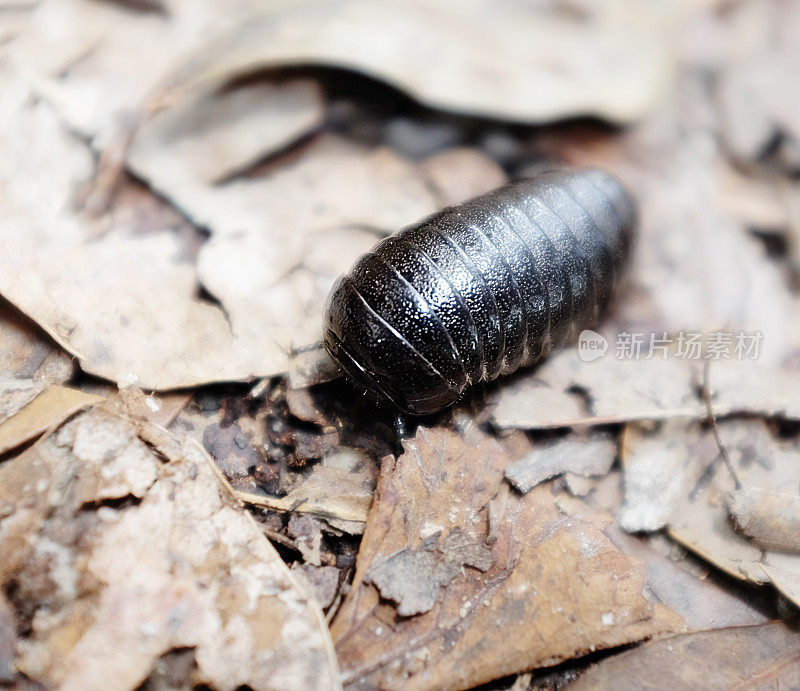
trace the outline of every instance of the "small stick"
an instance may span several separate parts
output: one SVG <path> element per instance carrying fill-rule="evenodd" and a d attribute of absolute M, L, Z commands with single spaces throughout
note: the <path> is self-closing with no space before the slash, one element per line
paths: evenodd
<path fill-rule="evenodd" d="M 715 441 L 721 456 L 734 482 L 734 486 L 736 490 L 740 490 L 742 486 L 734 467 L 727 449 L 721 437 L 715 416 L 713 410 L 711 400 L 711 393 L 709 385 L 710 362 L 707 359 L 704 364 L 703 375 L 703 381 L 701 390 L 707 413 L 707 417 L 710 424 Z"/>

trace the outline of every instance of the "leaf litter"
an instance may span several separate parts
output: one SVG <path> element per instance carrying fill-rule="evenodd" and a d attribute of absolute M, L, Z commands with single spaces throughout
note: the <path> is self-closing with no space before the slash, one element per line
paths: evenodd
<path fill-rule="evenodd" d="M 647 601 L 642 593 L 645 574 L 641 563 L 618 552 L 596 525 L 597 516 L 582 502 L 554 495 L 552 486 L 542 485 L 523 497 L 507 496 L 495 518 L 500 523 L 493 541 L 488 540 L 489 507 L 503 485 L 502 468 L 510 461 L 508 449 L 475 428 L 467 429 L 464 438 L 454 432 L 435 428 L 421 431 L 405 443 L 405 454 L 383 467 L 359 554 L 352 588 L 333 623 L 332 631 L 346 683 L 417 688 L 446 685 L 464 687 L 540 665 L 551 665 L 579 654 L 680 629 L 683 620 L 665 607 Z M 383 601 L 380 594 L 398 602 L 398 606 Z"/>
<path fill-rule="evenodd" d="M 111 680 L 120 688 L 144 683 L 158 657 L 177 647 L 194 650 L 193 681 L 225 688 L 248 682 L 259 688 L 338 687 L 337 672 L 327 631 L 317 606 L 310 601 L 255 524 L 219 482 L 203 449 L 190 443 L 167 463 L 139 439 L 135 422 L 98 408 L 76 418 L 18 457 L 0 466 L 4 518 L 0 535 L 3 586 L 17 583 L 18 604 L 31 612 L 31 634 L 19 643 L 16 667 L 31 679 L 65 688 L 95 688 Z M 114 507 L 103 502 L 127 497 L 140 499 Z"/>
<path fill-rule="evenodd" d="M 796 3 L 746 2 L 661 12 L 622 1 L 600 8 L 557 2 L 481 13 L 482 2 L 444 7 L 352 2 L 256 7 L 254 3 L 121 3 L 45 0 L 11 7 L 12 23 L 2 37 L 3 138 L 0 293 L 54 338 L 55 343 L 11 308 L 0 313 L 0 564 L 0 680 L 17 681 L 19 672 L 46 685 L 200 683 L 219 688 L 355 684 L 468 687 L 519 672 L 514 688 L 574 682 L 609 686 L 677 674 L 707 682 L 710 663 L 720 679 L 791 680 L 796 673 L 791 632 L 768 619 L 794 620 L 800 600 L 800 565 L 796 551 L 798 334 L 796 278 L 797 123 L 791 90 L 769 82 L 791 72 Z M 642 202 L 642 229 L 629 287 L 600 331 L 610 344 L 606 358 L 585 364 L 572 349 L 490 391 L 489 401 L 407 430 L 402 454 L 389 416 L 340 381 L 298 390 L 336 377 L 318 347 L 319 312 L 331 280 L 382 235 L 429 212 L 558 161 L 603 165 L 624 177 Z M 686 329 L 764 332 L 760 363 L 713 362 L 705 390 L 700 368 L 675 356 L 626 362 L 614 358 L 615 334 L 636 330 L 673 336 Z M 535 122 L 592 113 L 631 125 L 614 131 L 584 121 L 531 131 L 398 104 L 399 114 L 354 100 L 347 88 L 395 100 L 376 77 L 443 111 Z M 436 37 L 463 57 L 448 64 L 390 44 L 408 30 L 437 56 Z M 397 18 L 384 54 L 368 50 L 371 21 Z M 151 391 L 254 379 L 256 386 L 214 387 L 157 395 Z M 515 51 L 508 31 L 525 33 L 526 62 L 498 59 Z M 609 83 L 604 65 L 619 58 L 626 78 Z M 549 39 L 530 44 L 529 20 Z M 764 639 L 790 651 L 775 658 Z M 124 389 L 85 377 L 75 365 Z M 447 90 L 432 77 L 451 72 Z M 263 40 L 278 28 L 302 30 Z"/>

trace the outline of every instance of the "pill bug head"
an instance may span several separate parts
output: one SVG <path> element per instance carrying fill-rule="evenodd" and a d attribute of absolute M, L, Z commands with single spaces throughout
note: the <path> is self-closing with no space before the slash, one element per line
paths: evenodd
<path fill-rule="evenodd" d="M 390 400 L 400 409 L 415 415 L 426 415 L 437 411 L 453 403 L 459 398 L 462 388 L 447 380 L 410 344 L 369 307 L 360 294 L 357 286 L 349 276 L 343 276 L 335 284 L 330 294 L 325 312 L 323 342 L 327 351 L 342 369 L 357 383 L 366 389 Z"/>

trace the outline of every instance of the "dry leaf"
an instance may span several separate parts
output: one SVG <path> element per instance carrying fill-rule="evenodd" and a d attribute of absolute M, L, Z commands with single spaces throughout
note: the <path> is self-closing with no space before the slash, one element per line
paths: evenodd
<path fill-rule="evenodd" d="M 55 345 L 35 324 L 9 305 L 0 302 L 0 372 L 18 379 L 31 379 L 43 388 L 50 385 L 64 383 L 74 374 L 74 366 L 70 357 Z"/>
<path fill-rule="evenodd" d="M 740 627 L 710 631 L 698 631 L 657 640 L 608 659 L 592 667 L 569 688 L 577 691 L 584 689 L 602 690 L 618 689 L 622 679 L 627 685 L 639 688 L 653 688 L 726 690 L 737 688 L 792 688 L 800 679 L 800 635 L 782 623 L 772 623 L 756 626 Z"/>
<path fill-rule="evenodd" d="M 420 163 L 420 171 L 426 175 L 436 195 L 437 206 L 442 208 L 464 202 L 501 186 L 507 182 L 507 176 L 498 163 L 477 149 L 466 147 L 454 147 L 428 157 Z"/>
<path fill-rule="evenodd" d="M 493 421 L 500 427 L 534 429 L 589 426 L 632 421 L 683 418 L 701 420 L 707 417 L 706 407 L 698 393 L 702 362 L 666 359 L 619 360 L 610 355 L 592 362 L 582 362 L 576 349 L 568 349 L 551 358 L 539 368 L 502 387 L 490 400 Z M 718 417 L 741 413 L 800 420 L 800 406 L 795 393 L 800 385 L 800 373 L 749 362 L 713 362 L 710 379 L 714 412 Z"/>
<path fill-rule="evenodd" d="M 412 616 L 430 611 L 436 602 L 441 588 L 447 586 L 466 565 L 485 573 L 494 563 L 494 558 L 488 548 L 458 528 L 454 528 L 439 542 L 441 531 L 427 538 L 414 549 L 404 548 L 373 563 L 364 576 L 364 583 L 373 583 L 384 597 L 397 603 L 397 612 L 401 617 Z"/>
<path fill-rule="evenodd" d="M 67 387 L 54 386 L 47 389 L 13 416 L 0 424 L 0 455 L 40 435 L 59 424 L 78 411 L 101 401 L 100 397 Z"/>
<path fill-rule="evenodd" d="M 211 272 L 209 254 L 232 262 L 231 251 L 260 250 L 256 260 L 239 257 L 241 269 L 252 283 L 268 289 L 294 269 L 296 264 L 308 261 L 312 270 L 336 260 L 328 255 L 337 245 L 326 246 L 326 235 L 339 229 L 374 229 L 367 248 L 380 236 L 373 233 L 388 233 L 435 210 L 436 204 L 413 164 L 386 148 L 371 149 L 331 134 L 324 134 L 305 145 L 298 153 L 278 165 L 279 161 L 260 174 L 212 186 L 198 176 L 194 165 L 188 165 L 178 170 L 170 170 L 133 148 L 129 162 L 133 170 L 171 200 L 197 224 L 213 232 L 212 242 L 204 247 L 200 260 L 201 272 Z M 345 245 L 338 253 L 348 252 L 347 260 L 351 262 L 358 247 Z M 213 283 L 207 287 L 224 301 L 228 294 Z M 214 248 L 214 241 L 220 242 L 219 249 Z"/>
<path fill-rule="evenodd" d="M 787 554 L 775 552 L 768 552 L 765 556 L 761 567 L 777 590 L 800 609 L 800 558 L 795 554 Z"/>
<path fill-rule="evenodd" d="M 769 563 L 781 572 L 781 591 L 792 591 L 800 582 L 800 556 L 762 550 L 758 545 L 736 531 L 726 504 L 728 493 L 736 489 L 734 481 L 724 463 L 705 451 L 697 454 L 697 462 L 708 468 L 707 475 L 695 489 L 676 504 L 668 529 L 670 536 L 732 576 L 758 583 L 769 582 L 770 578 L 763 565 Z M 798 448 L 796 439 L 777 440 L 760 420 L 733 420 L 719 422 L 720 436 L 730 456 L 733 468 L 744 492 L 755 489 L 778 490 L 800 484 L 800 470 L 797 465 Z"/>
<path fill-rule="evenodd" d="M 344 521 L 358 533 L 362 531 L 372 501 L 375 480 L 371 473 L 367 472 L 358 473 L 333 466 L 317 465 L 300 486 L 282 498 L 244 492 L 236 492 L 237 497 L 248 504 L 280 511 L 287 511 L 309 513 L 320 518 Z"/>
<path fill-rule="evenodd" d="M 683 617 L 688 627 L 693 630 L 719 628 L 766 623 L 770 618 L 757 609 L 756 603 L 751 603 L 710 578 L 692 573 L 682 566 L 681 562 L 660 553 L 651 547 L 646 540 L 623 533 L 615 523 L 603 528 L 616 547 L 624 553 L 643 561 L 647 567 L 647 590 L 651 592 L 654 600 L 669 607 Z"/>
<path fill-rule="evenodd" d="M 133 143 L 131 155 L 134 160 L 146 161 L 147 170 L 159 170 L 159 180 L 170 180 L 178 183 L 187 176 L 200 182 L 212 184 L 244 170 L 268 155 L 286 146 L 320 125 L 324 115 L 322 98 L 319 88 L 311 80 L 290 80 L 275 82 L 255 82 L 218 92 L 193 94 L 175 105 L 160 112 L 139 131 Z"/>
<path fill-rule="evenodd" d="M 395 462 L 385 462 L 360 550 L 352 588 L 331 627 L 347 684 L 412 688 L 448 687 L 465 688 L 525 669 L 549 665 L 598 649 L 623 644 L 680 626 L 679 617 L 643 598 L 644 572 L 640 564 L 619 553 L 597 527 L 598 515 L 580 502 L 564 497 L 554 498 L 552 486 L 542 485 L 523 497 L 510 494 L 494 505 L 495 535 L 489 536 L 489 506 L 504 486 L 502 471 L 513 457 L 498 442 L 473 427 L 467 429 L 465 438 L 443 429 L 422 430 L 405 444 L 405 453 Z M 406 605 L 400 609 L 380 598 L 378 589 L 366 581 L 375 581 L 382 592 Z M 426 565 L 426 570 L 389 568 L 399 562 L 408 567 Z M 433 597 L 431 610 L 405 618 L 403 612 L 424 611 Z"/>
<path fill-rule="evenodd" d="M 781 551 L 800 552 L 800 495 L 757 488 L 750 488 L 732 492 L 728 496 L 729 510 L 740 530 L 766 549 Z"/>
<path fill-rule="evenodd" d="M 556 5 L 530 5 L 523 2 L 506 3 L 501 11 L 485 0 L 453 3 L 383 2 L 378 4 L 359 0 L 342 0 L 332 3 L 309 1 L 276 8 L 249 19 L 214 45 L 207 46 L 186 79 L 223 80 L 265 68 L 304 64 L 354 69 L 389 83 L 431 107 L 528 123 L 546 121 L 574 115 L 593 115 L 624 122 L 640 117 L 655 104 L 670 79 L 673 63 L 670 40 L 678 9 L 654 8 L 623 0 L 600 4 L 583 4 L 573 10 Z"/>
<path fill-rule="evenodd" d="M 308 564 L 292 566 L 292 572 L 302 584 L 305 589 L 316 601 L 319 607 L 325 609 L 333 603 L 338 590 L 340 574 L 340 570 L 332 566 L 316 566 Z"/>
<path fill-rule="evenodd" d="M 236 25 L 259 4 L 250 0 L 233 0 L 222 5 L 214 0 L 165 0 L 165 13 L 141 13 L 112 2 L 95 2 L 84 0 L 42 0 L 29 15 L 26 28 L 9 47 L 10 52 L 40 79 L 39 89 L 54 103 L 73 129 L 102 147 L 132 122 L 126 122 L 153 93 L 160 82 L 179 68 L 188 53 L 196 48 L 210 34 Z M 255 138 L 252 142 L 255 152 L 262 147 Z"/>
<path fill-rule="evenodd" d="M 191 264 L 181 256 L 182 245 L 171 230 L 175 215 L 165 210 L 148 220 L 147 236 L 134 235 L 140 219 L 120 211 L 114 231 L 93 242 L 87 237 L 92 227 L 85 218 L 71 211 L 71 197 L 76 185 L 89 177 L 93 165 L 87 147 L 66 133 L 46 103 L 32 101 L 30 88 L 11 70 L 4 70 L 4 107 L 1 113 L 4 155 L 0 164 L 0 182 L 4 190 L 4 212 L 0 222 L 0 240 L 5 248 L 0 259 L 0 292 L 38 322 L 67 350 L 77 355 L 85 370 L 123 384 L 137 383 L 146 388 L 168 388 L 202 383 L 211 372 L 214 379 L 235 379 L 251 377 L 269 355 L 253 351 L 233 337 L 223 311 L 197 297 L 197 278 Z M 38 280 L 18 281 L 16 275 L 36 276 Z M 40 174 L 45 168 L 53 173 L 45 177 Z M 48 165 L 58 159 L 58 168 Z"/>
<path fill-rule="evenodd" d="M 617 446 L 614 440 L 601 437 L 593 438 L 572 438 L 568 437 L 536 447 L 522 459 L 511 464 L 505 471 L 505 477 L 514 487 L 524 494 L 537 485 L 562 473 L 569 472 L 582 476 L 591 476 L 602 475 L 608 472 L 616 456 Z"/>
<path fill-rule="evenodd" d="M 321 612 L 309 602 L 251 518 L 234 503 L 215 475 L 212 462 L 199 447 L 190 444 L 166 465 L 138 439 L 135 425 L 98 408 L 77 418 L 18 457 L 0 466 L 0 482 L 5 516 L 0 527 L 0 548 L 3 585 L 18 583 L 16 593 L 34 613 L 29 636 L 19 643 L 16 665 L 29 679 L 60 688 L 134 687 L 145 681 L 161 655 L 175 648 L 192 648 L 197 667 L 192 676 L 193 682 L 228 689 L 245 683 L 253 688 L 337 688 L 337 671 Z M 85 510 L 85 502 L 126 494 L 141 496 L 141 502 Z"/>
<path fill-rule="evenodd" d="M 663 421 L 656 430 L 648 430 L 641 424 L 628 424 L 625 429 L 623 451 L 621 455 L 624 472 L 624 503 L 618 515 L 620 526 L 628 532 L 653 531 L 663 528 L 669 521 L 678 506 L 692 490 L 706 468 L 702 458 L 713 457 L 712 450 L 713 440 L 703 433 L 697 423 L 680 420 Z M 705 447 L 700 444 L 702 439 L 706 440 Z"/>
<path fill-rule="evenodd" d="M 0 299 L 0 424 L 9 419 L 32 401 L 49 386 L 64 383 L 74 374 L 74 366 L 69 356 L 51 343 L 50 339 L 22 314 Z"/>
<path fill-rule="evenodd" d="M 743 164 L 751 164 L 766 155 L 772 143 L 779 137 L 789 141 L 779 142 L 779 148 L 800 141 L 800 122 L 796 92 L 790 88 L 792 77 L 800 66 L 795 48 L 795 39 L 800 26 L 800 7 L 794 2 L 782 3 L 754 2 L 733 9 L 727 20 L 727 29 L 738 41 L 721 66 L 716 88 L 718 115 L 723 143 L 733 157 Z"/>

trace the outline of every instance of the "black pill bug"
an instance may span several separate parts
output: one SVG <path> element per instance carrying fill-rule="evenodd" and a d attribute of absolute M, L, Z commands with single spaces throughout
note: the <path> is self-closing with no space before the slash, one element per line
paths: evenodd
<path fill-rule="evenodd" d="M 617 179 L 602 170 L 592 168 L 575 171 L 555 171 L 519 181 L 437 213 L 382 240 L 336 283 L 329 297 L 325 317 L 324 344 L 329 353 L 355 381 L 393 401 L 400 408 L 417 416 L 434 412 L 454 403 L 471 384 L 490 380 L 536 362 L 595 322 L 608 305 L 629 258 L 636 217 L 635 202 Z"/>

